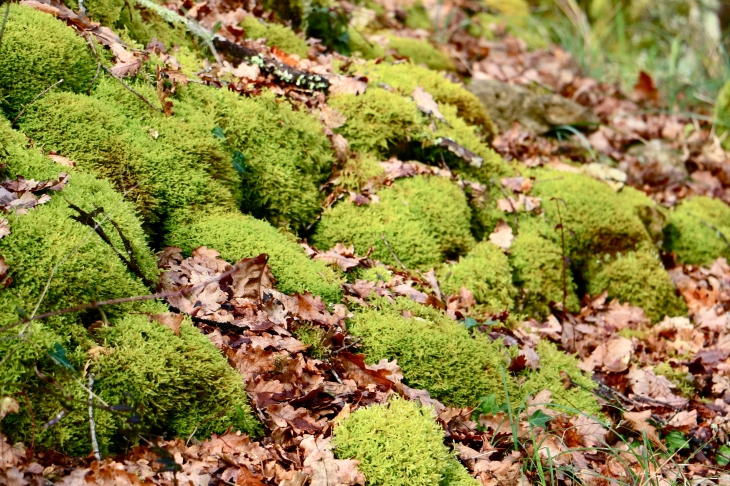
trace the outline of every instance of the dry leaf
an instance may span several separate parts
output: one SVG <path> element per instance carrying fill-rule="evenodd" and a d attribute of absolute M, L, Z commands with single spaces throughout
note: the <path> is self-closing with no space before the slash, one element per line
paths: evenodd
<path fill-rule="evenodd" d="M 415 88 L 411 94 L 411 96 L 417 104 L 418 109 L 427 115 L 432 116 L 442 122 L 447 122 L 440 111 L 438 105 L 434 100 L 433 96 L 427 92 L 420 86 Z"/>
<path fill-rule="evenodd" d="M 514 239 L 513 231 L 510 225 L 501 220 L 497 224 L 494 230 L 489 237 L 489 241 L 494 244 L 505 250 L 505 251 L 509 249 Z"/>

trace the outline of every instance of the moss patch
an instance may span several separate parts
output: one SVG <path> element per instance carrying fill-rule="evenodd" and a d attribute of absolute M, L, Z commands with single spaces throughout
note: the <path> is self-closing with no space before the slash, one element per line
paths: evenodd
<path fill-rule="evenodd" d="M 718 257 L 730 257 L 730 247 L 728 243 L 730 239 L 730 207 L 722 201 L 702 196 L 695 196 L 683 202 L 670 213 L 669 223 L 665 231 L 665 245 L 667 250 L 675 252 L 679 261 L 690 264 L 709 265 Z"/>
<path fill-rule="evenodd" d="M 270 257 L 269 262 L 279 290 L 284 293 L 307 292 L 322 296 L 327 302 L 337 302 L 341 299 L 340 285 L 341 279 L 337 273 L 320 261 L 310 260 L 296 241 L 295 236 L 285 234 L 264 221 L 258 220 L 250 216 L 236 213 L 194 214 L 191 224 L 180 224 L 168 237 L 167 244 L 179 246 L 187 253 L 200 246 L 205 246 L 216 249 L 226 261 L 234 263 L 244 258 L 257 256 L 262 253 L 267 253 Z"/>
<path fill-rule="evenodd" d="M 246 38 L 255 39 L 266 38 L 266 46 L 279 48 L 289 54 L 296 54 L 302 58 L 306 58 L 308 53 L 309 47 L 306 42 L 299 37 L 290 29 L 284 26 L 277 24 L 264 24 L 255 17 L 249 14 L 240 24 L 245 31 Z"/>
<path fill-rule="evenodd" d="M 60 80 L 65 80 L 54 89 L 60 91 L 86 92 L 89 88 L 97 66 L 83 38 L 77 35 L 74 30 L 52 16 L 29 7 L 11 4 L 10 12 L 0 48 L 0 107 L 8 117 L 13 118 L 25 105 L 42 92 Z"/>
<path fill-rule="evenodd" d="M 429 486 L 443 484 L 479 485 L 475 479 L 465 480 L 463 476 L 468 474 L 460 464 L 456 463 L 443 442 L 443 431 L 434 419 L 433 411 L 417 403 L 394 397 L 389 403 L 359 409 L 337 424 L 333 433 L 333 441 L 337 458 L 353 458 L 360 461 L 359 468 L 365 475 L 369 485 L 395 486 L 404 485 Z M 461 468 L 463 472 L 460 477 L 459 472 L 451 469 Z"/>
<path fill-rule="evenodd" d="M 450 58 L 443 52 L 426 40 L 424 40 L 387 35 L 389 42 L 388 48 L 393 49 L 401 56 L 407 56 L 414 64 L 422 64 L 431 69 L 437 70 L 452 71 L 456 68 Z"/>

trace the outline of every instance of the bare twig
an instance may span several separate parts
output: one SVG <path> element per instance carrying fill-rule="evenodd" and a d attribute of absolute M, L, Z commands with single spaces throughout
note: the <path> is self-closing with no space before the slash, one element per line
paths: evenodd
<path fill-rule="evenodd" d="M 97 69 L 95 74 L 93 78 L 87 91 L 87 95 L 90 95 L 93 88 L 102 68 L 102 64 L 97 51 L 92 37 L 87 37 L 87 40 L 91 46 L 92 51 L 97 61 Z M 79 0 L 79 4 L 81 5 L 82 0 Z"/>
<path fill-rule="evenodd" d="M 10 1 L 6 2 L 6 6 L 5 13 L 3 19 L 2 26 L 0 26 L 0 48 L 2 44 L 2 38 L 3 38 L 6 25 L 9 14 L 10 2 L 8 2 Z"/>
<path fill-rule="evenodd" d="M 88 386 L 89 390 L 88 405 L 88 409 L 90 424 L 90 430 L 92 445 L 93 452 L 96 460 L 101 460 L 99 448 L 96 435 L 95 424 L 93 410 L 93 394 L 94 374 L 89 372 L 89 382 Z"/>
<path fill-rule="evenodd" d="M 386 246 L 390 252 L 391 254 L 397 262 L 402 267 L 404 271 L 408 272 L 408 271 L 407 267 L 403 264 L 389 244 L 384 234 L 381 234 L 381 237 Z"/>
<path fill-rule="evenodd" d="M 30 106 L 41 97 L 58 85 L 64 82 L 64 79 L 61 79 L 40 93 L 28 103 L 27 103 L 13 120 L 11 125 L 14 126 L 19 118 L 23 115 L 26 110 Z"/>
<path fill-rule="evenodd" d="M 164 113 L 162 109 L 154 105 L 142 95 L 128 85 L 109 68 L 108 67 L 104 67 L 105 70 L 124 87 L 135 95 L 152 109 L 159 112 Z"/>
<path fill-rule="evenodd" d="M 516 237 L 519 231 L 518 224 L 518 218 L 517 211 L 515 207 L 512 202 L 511 196 L 508 195 L 503 186 L 499 182 L 494 179 L 490 179 L 490 182 L 499 189 L 501 193 L 502 193 L 509 204 L 511 209 L 514 216 L 514 233 Z"/>

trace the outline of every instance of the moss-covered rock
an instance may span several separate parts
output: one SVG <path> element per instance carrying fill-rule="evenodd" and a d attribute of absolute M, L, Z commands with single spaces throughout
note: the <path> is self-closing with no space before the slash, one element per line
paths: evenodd
<path fill-rule="evenodd" d="M 465 287 L 472 292 L 481 311 L 492 313 L 512 309 L 516 292 L 512 282 L 512 275 L 509 262 L 506 255 L 500 248 L 488 241 L 481 241 L 466 256 L 461 258 L 457 264 L 444 268 L 441 286 L 444 291 L 450 294 L 458 294 L 461 287 Z"/>
<path fill-rule="evenodd" d="M 433 409 L 399 398 L 392 398 L 388 403 L 359 409 L 338 423 L 334 428 L 333 441 L 337 457 L 343 459 L 353 458 L 360 461 L 358 468 L 365 474 L 368 485 L 379 486 L 420 485 L 424 486 L 441 485 L 479 485 L 478 481 L 470 477 L 464 468 L 457 462 L 444 444 L 443 430 L 434 419 Z"/>
<path fill-rule="evenodd" d="M 469 231 L 471 214 L 463 192 L 453 183 L 446 178 L 434 177 L 419 177 L 397 180 L 392 187 L 379 191 L 380 203 L 357 207 L 353 202 L 344 201 L 325 211 L 312 237 L 312 243 L 321 249 L 332 248 L 336 243 L 353 244 L 358 254 L 365 254 L 370 247 L 375 247 L 371 257 L 388 263 L 397 264 L 392 252 L 407 266 L 413 268 L 426 268 L 437 265 L 443 258 L 465 253 L 475 242 Z M 383 239 L 383 235 L 387 241 L 387 246 Z"/>
<path fill-rule="evenodd" d="M 665 229 L 665 246 L 667 250 L 675 252 L 679 261 L 683 263 L 704 265 L 708 265 L 718 257 L 730 258 L 730 207 L 722 201 L 702 196 L 695 196 L 679 204 L 670 214 L 669 223 Z"/>
<path fill-rule="evenodd" d="M 565 268 L 565 287 L 563 279 L 564 264 L 562 247 L 558 239 L 560 234 L 548 224 L 536 218 L 527 218 L 520 221 L 518 234 L 510 247 L 509 261 L 513 270 L 514 283 L 520 290 L 516 308 L 536 318 L 545 318 L 550 312 L 549 302 L 562 303 L 564 290 L 567 291 L 566 307 L 573 312 L 579 310 L 579 303 L 576 293 L 576 288 L 570 268 Z M 570 234 L 566 232 L 568 239 Z"/>
<path fill-rule="evenodd" d="M 254 257 L 266 252 L 270 257 L 268 262 L 277 281 L 277 289 L 285 293 L 308 292 L 322 296 L 327 302 L 338 302 L 341 297 L 340 287 L 341 279 L 337 273 L 322 262 L 309 259 L 296 241 L 295 237 L 273 227 L 265 221 L 258 220 L 250 216 L 237 213 L 204 213 L 193 215 L 189 224 L 179 224 L 166 240 L 168 244 L 178 246 L 188 253 L 201 245 L 216 249 L 224 260 L 234 263 L 243 258 Z"/>
<path fill-rule="evenodd" d="M 592 295 L 598 295 L 604 291 L 608 292 L 609 297 L 641 307 L 647 316 L 654 322 L 661 320 L 664 316 L 676 316 L 686 314 L 686 306 L 681 298 L 677 294 L 676 288 L 662 264 L 658 252 L 646 245 L 635 251 L 599 257 L 589 264 L 588 293 Z"/>
<path fill-rule="evenodd" d="M 306 42 L 296 35 L 291 29 L 279 24 L 265 24 L 250 14 L 240 24 L 245 31 L 246 38 L 255 39 L 265 38 L 267 47 L 276 47 L 289 54 L 294 54 L 306 59 L 309 48 Z"/>
<path fill-rule="evenodd" d="M 54 89 L 58 91 L 86 92 L 89 88 L 97 67 L 92 55 L 83 38 L 77 35 L 74 30 L 52 16 L 29 7 L 12 4 L 0 47 L 0 107 L 11 120 L 27 104 L 38 95 L 62 79 L 64 81 Z"/>
<path fill-rule="evenodd" d="M 401 56 L 407 56 L 414 64 L 422 64 L 433 70 L 453 71 L 455 68 L 453 62 L 448 55 L 437 48 L 427 40 L 425 40 L 387 35 L 389 41 L 388 48 L 395 50 Z"/>

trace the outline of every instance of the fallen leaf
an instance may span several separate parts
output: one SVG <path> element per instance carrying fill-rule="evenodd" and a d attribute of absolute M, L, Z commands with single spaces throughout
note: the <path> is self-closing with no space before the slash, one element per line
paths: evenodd
<path fill-rule="evenodd" d="M 640 433 L 645 434 L 648 439 L 658 448 L 662 451 L 666 451 L 666 447 L 660 439 L 655 427 L 648 423 L 648 419 L 650 419 L 652 414 L 651 410 L 646 410 L 639 412 L 629 412 L 627 411 L 622 414 L 624 418 L 634 430 Z"/>
<path fill-rule="evenodd" d="M 345 94 L 360 95 L 366 91 L 368 83 L 367 82 L 367 78 L 359 77 L 337 75 L 329 79 L 330 84 L 329 91 L 330 95 Z"/>
<path fill-rule="evenodd" d="M 422 87 L 418 86 L 412 91 L 411 96 L 416 103 L 418 109 L 427 115 L 435 118 L 445 123 L 446 121 L 432 95 L 425 91 Z"/>
<path fill-rule="evenodd" d="M 494 244 L 506 251 L 510 248 L 512 243 L 514 239 L 513 231 L 510 225 L 501 220 L 499 220 L 494 230 L 489 237 L 489 241 Z"/>

